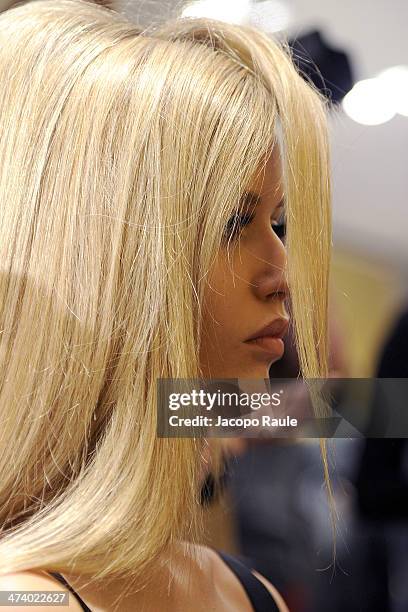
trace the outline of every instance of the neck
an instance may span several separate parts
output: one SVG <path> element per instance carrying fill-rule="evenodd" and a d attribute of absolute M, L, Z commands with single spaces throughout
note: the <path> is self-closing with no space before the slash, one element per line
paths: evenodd
<path fill-rule="evenodd" d="M 131 577 L 94 580 L 83 578 L 77 575 L 64 573 L 64 577 L 92 609 L 99 610 L 119 610 L 124 612 L 128 610 L 142 609 L 146 612 L 151 612 L 163 609 L 188 609 L 194 593 L 204 596 L 211 588 L 213 584 L 210 561 L 201 547 L 181 542 L 173 544 L 159 557 L 154 575 L 147 577 L 140 585 L 140 580 Z"/>

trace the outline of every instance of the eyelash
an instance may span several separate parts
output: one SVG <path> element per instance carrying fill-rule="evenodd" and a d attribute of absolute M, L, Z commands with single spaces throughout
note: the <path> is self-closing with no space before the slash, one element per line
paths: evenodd
<path fill-rule="evenodd" d="M 238 237 L 241 232 L 243 228 L 251 223 L 255 216 L 254 214 L 246 213 L 236 213 L 228 220 L 226 228 L 224 233 L 227 239 L 233 239 Z M 284 212 L 282 212 L 277 222 L 272 223 L 272 227 L 279 238 L 283 240 L 285 236 L 285 217 Z"/>

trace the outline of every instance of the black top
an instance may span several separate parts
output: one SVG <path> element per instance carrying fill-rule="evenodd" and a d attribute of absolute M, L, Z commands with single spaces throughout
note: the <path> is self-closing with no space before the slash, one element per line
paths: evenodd
<path fill-rule="evenodd" d="M 272 596 L 268 590 L 260 580 L 256 578 L 252 571 L 237 558 L 221 551 L 216 551 L 226 564 L 233 572 L 241 583 L 246 592 L 255 612 L 278 612 L 278 608 Z M 58 573 L 50 572 L 50 574 L 65 585 L 73 594 L 78 600 L 82 608 L 86 612 L 92 612 L 79 595 L 65 579 L 62 575 Z"/>
<path fill-rule="evenodd" d="M 241 583 L 246 592 L 255 612 L 279 612 L 274 599 L 269 591 L 266 587 L 252 572 L 249 568 L 237 558 L 226 553 L 216 550 L 216 551 L 233 572 Z"/>

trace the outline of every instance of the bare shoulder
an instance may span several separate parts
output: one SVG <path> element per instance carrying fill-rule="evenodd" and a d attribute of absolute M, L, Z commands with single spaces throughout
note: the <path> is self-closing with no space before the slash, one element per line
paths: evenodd
<path fill-rule="evenodd" d="M 64 591 L 69 593 L 68 589 L 56 579 L 45 572 L 37 570 L 31 571 L 24 571 L 0 575 L 0 591 Z M 66 611 L 78 612 L 82 609 L 75 597 L 70 594 L 68 598 L 68 605 L 52 606 L 53 611 L 68 612 Z M 9 610 L 15 612 L 27 612 L 27 606 L 21 606 L 14 605 L 10 606 L 2 606 L 2 610 Z M 37 612 L 49 612 L 51 605 L 36 605 L 35 607 Z"/>
<path fill-rule="evenodd" d="M 233 575 L 231 571 L 222 560 L 215 550 L 214 550 L 209 547 L 201 545 L 200 548 L 204 554 L 206 554 L 212 566 L 212 573 L 216 581 L 223 585 L 226 589 L 234 587 L 236 592 L 238 579 Z M 278 591 L 265 577 L 254 570 L 252 572 L 265 586 L 271 594 L 278 608 L 279 612 L 290 612 L 282 597 Z M 241 598 L 242 604 L 244 606 L 244 598 Z M 243 589 L 240 584 L 239 588 L 243 591 Z"/>

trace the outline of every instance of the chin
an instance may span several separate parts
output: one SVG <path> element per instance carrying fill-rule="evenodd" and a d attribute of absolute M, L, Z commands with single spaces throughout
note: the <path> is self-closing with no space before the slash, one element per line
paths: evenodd
<path fill-rule="evenodd" d="M 245 371 L 237 372 L 232 377 L 244 379 L 269 379 L 269 366 L 265 366 L 261 367 L 257 366 L 259 367 L 249 368 Z"/>
<path fill-rule="evenodd" d="M 269 377 L 269 367 L 266 368 L 266 369 L 261 372 L 254 374 L 255 375 L 251 378 L 257 379 L 256 378 L 268 379 Z"/>
<path fill-rule="evenodd" d="M 208 368 L 205 372 L 203 377 L 209 379 L 234 379 L 238 378 L 245 379 L 269 379 L 269 369 L 272 364 L 282 358 L 277 356 L 276 358 L 254 362 L 251 364 L 250 360 L 246 361 L 245 366 L 235 364 L 230 364 L 227 366 L 220 366 L 212 369 L 211 374 Z"/>

